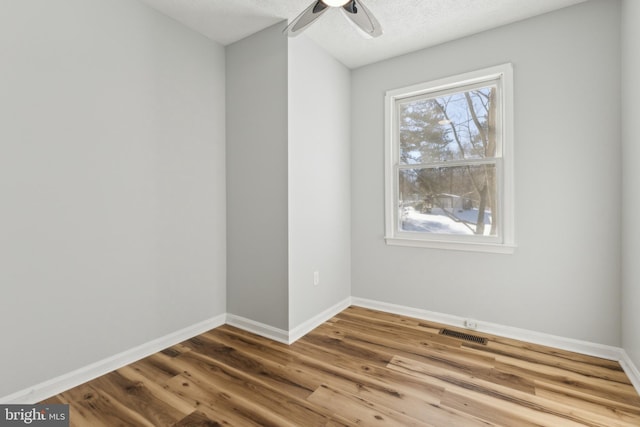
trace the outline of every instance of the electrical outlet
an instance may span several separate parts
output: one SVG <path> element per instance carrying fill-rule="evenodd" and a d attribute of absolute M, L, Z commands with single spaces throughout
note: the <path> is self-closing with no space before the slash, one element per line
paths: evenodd
<path fill-rule="evenodd" d="M 319 271 L 315 271 L 313 274 L 313 282 L 314 286 L 315 286 L 319 285 L 320 281 Z"/>
<path fill-rule="evenodd" d="M 478 324 L 476 320 L 470 319 L 465 319 L 464 322 L 464 327 L 468 329 L 475 330 L 478 328 Z"/>

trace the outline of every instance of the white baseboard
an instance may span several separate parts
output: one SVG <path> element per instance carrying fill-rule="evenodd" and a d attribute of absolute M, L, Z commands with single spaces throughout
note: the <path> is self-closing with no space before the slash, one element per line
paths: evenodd
<path fill-rule="evenodd" d="M 628 355 L 625 350 L 622 350 L 622 357 L 619 362 L 623 369 L 640 395 L 640 372 L 636 366 Z"/>
<path fill-rule="evenodd" d="M 238 328 L 264 337 L 281 343 L 288 344 L 289 342 L 289 335 L 288 331 L 281 329 L 237 315 L 231 314 L 227 314 L 226 319 L 227 324 Z"/>
<path fill-rule="evenodd" d="M 568 338 L 517 328 L 486 322 L 479 321 L 477 331 L 483 332 L 503 337 L 556 348 L 610 360 L 618 361 L 636 390 L 640 395 L 640 372 L 628 355 L 625 350 L 621 348 Z M 442 324 L 464 328 L 464 318 L 456 316 L 367 299 L 352 297 L 352 305 L 417 318 Z"/>
<path fill-rule="evenodd" d="M 464 327 L 464 318 L 456 316 L 372 300 L 354 297 L 349 297 L 315 316 L 289 331 L 277 328 L 233 314 L 220 315 L 188 327 L 108 358 L 4 397 L 0 397 L 0 404 L 33 404 L 141 359 L 183 341 L 220 326 L 226 323 L 239 328 L 285 344 L 291 344 L 351 305 L 407 316 L 458 327 Z M 536 332 L 492 323 L 479 321 L 477 331 L 575 352 L 618 361 L 640 395 L 640 372 L 624 349 Z"/>
<path fill-rule="evenodd" d="M 0 404 L 33 404 L 43 400 L 127 365 L 212 329 L 225 324 L 225 314 L 198 323 L 115 355 L 62 375 L 4 397 L 0 397 Z"/>
<path fill-rule="evenodd" d="M 348 298 L 308 320 L 291 331 L 287 331 L 245 318 L 231 314 L 223 314 L 196 324 L 123 352 L 62 375 L 11 394 L 6 396 L 0 396 L 0 404 L 33 404 L 120 368 L 169 347 L 227 323 L 228 324 L 282 343 L 290 344 L 297 340 L 316 327 L 351 305 L 351 298 Z"/>
<path fill-rule="evenodd" d="M 499 336 L 552 347 L 611 360 L 619 361 L 622 356 L 622 349 L 615 347 L 562 337 L 488 322 L 478 321 L 477 331 Z M 352 305 L 413 317 L 447 325 L 464 328 L 464 318 L 456 316 L 440 313 L 367 299 L 352 297 Z"/>
<path fill-rule="evenodd" d="M 300 325 L 288 331 L 246 318 L 231 314 L 227 314 L 227 324 L 238 328 L 284 344 L 290 345 L 314 329 L 351 305 L 351 296 L 327 309 L 304 322 Z"/>
<path fill-rule="evenodd" d="M 459 317 L 405 306 L 367 299 L 355 297 L 352 297 L 352 305 L 390 313 L 412 317 L 444 324 L 452 326 L 463 327 L 463 319 Z"/>
<path fill-rule="evenodd" d="M 344 300 L 327 309 L 296 327 L 289 331 L 288 342 L 290 345 L 311 331 L 347 308 L 352 304 L 352 299 L 349 297 Z"/>

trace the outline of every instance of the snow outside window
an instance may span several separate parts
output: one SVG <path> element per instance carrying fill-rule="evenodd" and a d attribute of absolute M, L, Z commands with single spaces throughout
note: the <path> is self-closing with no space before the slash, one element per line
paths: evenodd
<path fill-rule="evenodd" d="M 387 244 L 509 253 L 513 252 L 513 192 L 512 69 L 510 64 L 386 92 L 386 240 Z"/>

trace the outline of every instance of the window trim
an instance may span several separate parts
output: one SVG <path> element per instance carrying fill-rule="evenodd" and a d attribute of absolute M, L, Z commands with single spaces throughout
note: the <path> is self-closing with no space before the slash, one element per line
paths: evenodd
<path fill-rule="evenodd" d="M 515 250 L 514 227 L 514 173 L 513 163 L 514 159 L 513 102 L 513 68 L 511 63 L 496 66 L 387 91 L 385 95 L 385 241 L 389 245 L 483 252 L 512 254 Z M 500 78 L 501 86 L 501 115 L 500 119 L 502 126 L 501 147 L 502 153 L 495 161 L 501 165 L 498 169 L 498 189 L 501 219 L 499 237 L 493 237 L 466 235 L 438 235 L 406 232 L 398 232 L 397 227 L 397 207 L 398 177 L 395 169 L 399 164 L 397 101 L 423 95 L 433 94 L 465 86 L 489 82 Z"/>

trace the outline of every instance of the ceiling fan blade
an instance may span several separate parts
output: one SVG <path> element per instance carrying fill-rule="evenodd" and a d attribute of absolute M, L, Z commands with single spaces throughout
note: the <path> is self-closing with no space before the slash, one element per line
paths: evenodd
<path fill-rule="evenodd" d="M 287 26 L 283 32 L 285 32 L 290 36 L 295 36 L 318 19 L 329 7 L 320 0 L 316 0 Z"/>
<path fill-rule="evenodd" d="M 382 29 L 379 23 L 372 13 L 358 0 L 351 0 L 345 5 L 341 9 L 344 15 L 359 29 L 369 36 L 373 38 L 377 37 L 383 34 Z"/>

